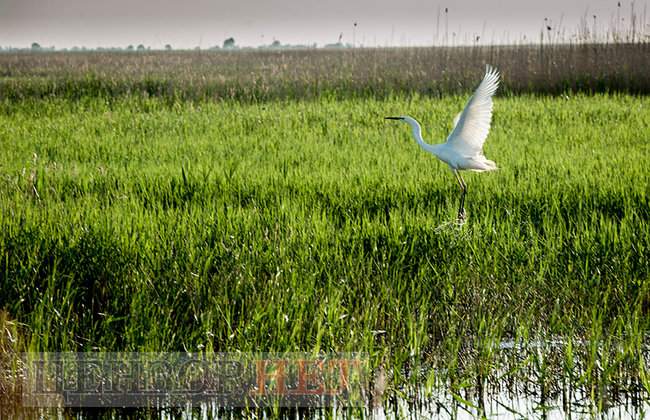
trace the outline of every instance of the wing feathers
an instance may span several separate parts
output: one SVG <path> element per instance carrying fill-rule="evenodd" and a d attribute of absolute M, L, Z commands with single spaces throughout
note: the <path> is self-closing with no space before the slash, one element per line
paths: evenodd
<path fill-rule="evenodd" d="M 453 121 L 453 127 L 455 128 L 459 121 L 462 114 L 462 111 L 456 115 L 456 116 Z"/>
<path fill-rule="evenodd" d="M 469 157 L 477 155 L 482 155 L 482 148 L 490 128 L 492 113 L 492 97 L 495 93 L 498 87 L 499 81 L 499 74 L 497 70 L 488 65 L 483 79 L 474 93 L 467 103 L 464 109 L 455 122 L 454 128 L 447 139 L 447 143 L 460 153 L 465 156 Z"/>

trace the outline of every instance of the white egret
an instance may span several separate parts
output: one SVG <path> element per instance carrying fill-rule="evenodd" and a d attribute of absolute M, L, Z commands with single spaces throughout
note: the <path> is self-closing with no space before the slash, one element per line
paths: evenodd
<path fill-rule="evenodd" d="M 497 70 L 488 65 L 483 79 L 474 93 L 470 98 L 462 112 L 458 114 L 454 120 L 454 126 L 445 143 L 432 145 L 425 142 L 422 137 L 420 123 L 410 116 L 386 117 L 387 119 L 404 121 L 411 126 L 414 138 L 422 148 L 447 164 L 454 174 L 461 188 L 460 206 L 458 212 L 458 220 L 463 221 L 466 217 L 464 203 L 467 187 L 459 171 L 468 170 L 483 172 L 497 169 L 495 162 L 487 159 L 483 153 L 483 145 L 488 135 L 491 123 L 493 105 L 492 98 L 498 87 L 499 81 L 499 74 Z"/>

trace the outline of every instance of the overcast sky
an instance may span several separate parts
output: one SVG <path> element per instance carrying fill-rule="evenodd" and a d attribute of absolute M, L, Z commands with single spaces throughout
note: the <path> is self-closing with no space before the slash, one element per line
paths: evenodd
<path fill-rule="evenodd" d="M 601 29 L 609 27 L 619 14 L 628 24 L 631 10 L 631 1 L 621 1 L 620 12 L 616 0 L 506 0 L 494 1 L 464 0 L 447 2 L 416 0 L 231 0 L 0 0 L 0 45 L 25 47 L 36 41 L 44 46 L 71 47 L 123 46 L 142 44 L 160 49 L 168 43 L 175 47 L 188 48 L 221 45 L 224 39 L 232 36 L 240 46 L 254 46 L 271 43 L 274 39 L 291 44 L 335 43 L 343 32 L 343 42 L 375 46 L 431 45 L 437 39 L 442 42 L 447 32 L 450 41 L 454 32 L 457 40 L 469 39 L 480 34 L 484 42 L 501 42 L 519 40 L 523 35 L 537 40 L 545 18 L 549 18 L 553 27 L 560 26 L 570 33 L 575 32 L 582 17 L 588 16 L 589 24 L 593 26 L 593 15 L 597 16 L 596 23 Z M 648 2 L 641 0 L 634 3 L 637 19 L 641 19 Z"/>

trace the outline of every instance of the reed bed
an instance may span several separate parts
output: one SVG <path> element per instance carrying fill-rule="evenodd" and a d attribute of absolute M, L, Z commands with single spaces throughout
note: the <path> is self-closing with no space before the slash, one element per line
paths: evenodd
<path fill-rule="evenodd" d="M 0 54 L 0 100 L 12 100 L 60 97 L 74 99 L 86 96 L 100 96 L 106 98 L 139 95 L 160 97 L 172 102 L 176 100 L 233 100 L 256 102 L 272 100 L 332 98 L 386 98 L 396 95 L 418 94 L 437 97 L 472 90 L 487 63 L 496 66 L 503 74 L 502 94 L 531 93 L 546 94 L 615 92 L 637 94 L 650 94 L 650 43 L 638 42 L 605 44 L 572 44 L 407 48 L 283 50 L 113 52 L 6 52 Z"/>

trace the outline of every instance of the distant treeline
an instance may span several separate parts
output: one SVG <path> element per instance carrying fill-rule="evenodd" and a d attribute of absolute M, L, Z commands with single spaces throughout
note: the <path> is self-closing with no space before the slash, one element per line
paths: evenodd
<path fill-rule="evenodd" d="M 125 47 L 117 46 L 98 47 L 74 46 L 67 48 L 58 48 L 54 46 L 43 46 L 36 42 L 33 42 L 30 47 L 26 47 L 0 46 L 0 52 L 132 52 L 157 51 L 193 51 L 226 49 L 231 50 L 278 49 L 315 49 L 320 47 L 316 44 L 283 44 L 278 40 L 273 40 L 272 44 L 264 45 L 260 45 L 255 47 L 249 46 L 242 47 L 237 45 L 234 38 L 230 37 L 223 41 L 221 46 L 215 45 L 204 48 L 197 46 L 193 48 L 174 48 L 171 44 L 167 44 L 160 48 L 153 47 L 142 44 L 135 45 L 131 44 Z M 319 48 L 353 48 L 354 46 L 348 43 L 342 43 L 339 39 L 339 42 L 324 45 Z"/>
<path fill-rule="evenodd" d="M 468 91 L 474 88 L 487 63 L 497 66 L 503 76 L 501 94 L 518 93 L 558 94 L 574 92 L 623 92 L 637 94 L 650 94 L 650 43 L 618 43 L 614 44 L 578 44 L 451 47 L 277 50 L 201 51 L 144 51 L 138 54 L 119 52 L 6 52 L 0 55 L 0 99 L 7 100 L 53 97 L 76 98 L 91 96 L 114 98 L 125 96 L 152 96 L 178 100 L 212 100 L 231 99 L 247 101 L 318 98 L 323 96 L 347 98 L 356 97 L 384 97 L 407 94 L 438 95 Z"/>

